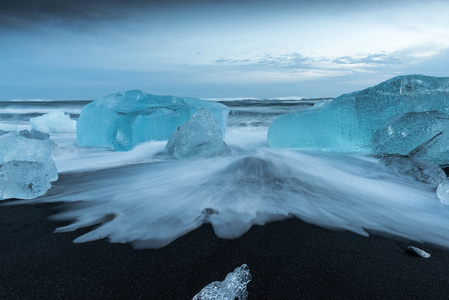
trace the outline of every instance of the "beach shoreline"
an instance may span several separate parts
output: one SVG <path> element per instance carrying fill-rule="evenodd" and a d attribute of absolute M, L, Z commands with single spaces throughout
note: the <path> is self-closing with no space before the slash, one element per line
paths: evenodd
<path fill-rule="evenodd" d="M 449 296 L 447 266 L 449 262 L 449 250 L 432 245 L 377 235 L 365 237 L 346 231 L 338 231 L 321 228 L 296 219 L 270 223 L 264 226 L 254 226 L 240 238 L 233 240 L 224 240 L 216 237 L 210 225 L 204 225 L 160 249 L 134 250 L 130 244 L 111 244 L 104 240 L 81 244 L 71 243 L 74 239 L 92 228 L 88 228 L 66 233 L 53 233 L 54 229 L 64 224 L 47 219 L 60 210 L 60 203 L 44 204 L 0 206 L 0 235 L 2 242 L 0 248 L 1 271 L 0 276 L 0 299 L 126 299 L 190 299 L 206 285 L 217 280 L 222 281 L 227 274 L 242 264 L 248 264 L 253 280 L 248 284 L 249 299 L 310 299 L 331 298 L 335 299 L 376 298 L 445 298 Z M 427 259 L 408 255 L 405 248 L 411 244 L 429 252 L 432 256 Z"/>

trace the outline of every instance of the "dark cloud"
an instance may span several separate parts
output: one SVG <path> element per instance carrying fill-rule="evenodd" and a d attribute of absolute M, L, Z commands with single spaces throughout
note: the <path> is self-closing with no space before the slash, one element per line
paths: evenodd
<path fill-rule="evenodd" d="M 98 12 L 100 13 L 111 10 L 120 9 L 146 7 L 152 5 L 160 5 L 167 3 L 175 4 L 180 2 L 175 0 L 167 1 L 125 0 L 75 0 L 71 1 L 61 0 L 8 0 L 4 1 L 0 1 L 0 10 L 2 14 L 20 17 L 46 17 L 53 16 L 77 18 L 89 17 L 92 12 Z"/>
<path fill-rule="evenodd" d="M 275 8 L 301 8 L 301 12 L 309 9 L 316 10 L 329 10 L 335 13 L 355 9 L 360 9 L 367 5 L 362 1 L 350 0 L 304 0 L 298 1 L 290 0 L 175 0 L 60 0 L 0 0 L 0 28 L 19 28 L 42 23 L 58 24 L 87 23 L 101 21 L 115 21 L 131 17 L 136 13 L 143 13 L 147 11 L 160 11 L 173 10 L 182 11 L 186 9 L 207 8 L 218 9 L 222 6 L 234 5 L 237 10 L 243 9 L 253 13 L 264 8 L 271 12 Z M 375 4 L 382 3 L 387 0 L 378 0 Z M 404 0 L 389 0 L 395 2 Z"/>
<path fill-rule="evenodd" d="M 145 11 L 152 10 L 181 9 L 188 4 L 187 1 L 175 0 L 162 0 L 158 1 L 138 0 L 75 0 L 71 1 L 61 0 L 4 0 L 0 2 L 0 27 L 4 29 L 7 28 L 19 28 L 42 23 L 59 24 L 86 23 L 102 21 L 115 21 L 131 17 L 135 13 L 141 13 Z M 200 0 L 192 0 L 188 5 L 195 5 L 205 2 Z"/>
<path fill-rule="evenodd" d="M 42 1 L 22 0 L 12 0 L 8 1 L 0 1 L 0 25 L 4 28 L 26 27 L 32 24 L 45 22 L 62 23 L 68 23 L 79 20 L 89 20 L 98 17 L 102 18 L 107 17 L 111 10 L 106 10 L 102 9 L 101 3 L 105 1 L 90 1 L 68 1 L 46 0 Z M 116 2 L 111 4 L 115 6 Z"/>

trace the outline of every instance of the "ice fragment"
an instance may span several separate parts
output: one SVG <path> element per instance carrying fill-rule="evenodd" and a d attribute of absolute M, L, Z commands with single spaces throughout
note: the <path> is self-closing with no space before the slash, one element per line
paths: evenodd
<path fill-rule="evenodd" d="M 420 256 L 424 258 L 429 258 L 431 255 L 427 252 L 419 248 L 412 246 L 408 246 L 407 248 L 407 252 L 414 255 Z"/>
<path fill-rule="evenodd" d="M 54 142 L 49 139 L 49 135 L 36 131 L 23 130 L 19 132 L 10 132 L 0 131 L 0 200 L 12 198 L 27 199 L 35 198 L 44 194 L 50 187 L 50 182 L 56 181 L 58 177 L 56 166 L 50 155 L 55 146 Z"/>
<path fill-rule="evenodd" d="M 415 181 L 428 185 L 434 188 L 436 188 L 442 181 L 446 179 L 446 175 L 444 171 L 439 167 L 435 164 L 431 162 L 424 159 L 413 157 L 408 157 L 397 155 L 389 155 L 380 159 L 380 164 L 387 168 L 397 175 Z"/>
<path fill-rule="evenodd" d="M 449 181 L 446 177 L 438 186 L 436 192 L 436 194 L 442 204 L 449 205 Z"/>
<path fill-rule="evenodd" d="M 212 113 L 205 109 L 200 109 L 194 114 L 190 120 L 178 127 L 178 129 L 173 132 L 166 146 L 167 152 L 174 157 L 180 159 L 198 157 L 210 157 L 229 153 L 230 151 L 227 145 L 223 141 L 222 133 Z"/>
<path fill-rule="evenodd" d="M 398 115 L 390 119 L 374 133 L 372 140 L 373 155 L 377 157 L 393 154 L 398 155 L 418 157 L 428 160 L 440 166 L 445 166 L 449 164 L 449 114 L 435 111 L 429 111 L 427 112 L 412 112 Z"/>
<path fill-rule="evenodd" d="M 224 281 L 216 281 L 211 283 L 205 287 L 197 294 L 193 298 L 193 300 L 232 300 L 236 299 L 242 300 L 246 300 L 248 296 L 248 293 L 246 289 L 247 285 L 252 279 L 247 265 L 243 263 L 243 265 L 237 268 L 232 272 L 227 275 Z"/>
<path fill-rule="evenodd" d="M 76 133 L 76 121 L 71 119 L 70 115 L 66 114 L 62 111 L 54 111 L 49 113 L 48 113 L 38 117 L 32 118 L 30 120 L 32 127 L 32 129 L 46 133 Z"/>

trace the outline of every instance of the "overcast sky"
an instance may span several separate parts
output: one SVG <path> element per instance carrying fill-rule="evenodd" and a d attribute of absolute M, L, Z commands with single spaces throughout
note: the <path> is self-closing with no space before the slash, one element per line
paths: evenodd
<path fill-rule="evenodd" d="M 112 92 L 139 89 L 148 93 L 200 97 L 332 97 L 371 86 L 399 74 L 422 74 L 436 76 L 449 76 L 449 1 L 361 1 L 318 0 L 302 1 L 266 0 L 258 1 L 211 0 L 207 1 L 82 0 L 72 1 L 50 0 L 0 0 L 0 100 L 21 99 L 94 99 Z"/>

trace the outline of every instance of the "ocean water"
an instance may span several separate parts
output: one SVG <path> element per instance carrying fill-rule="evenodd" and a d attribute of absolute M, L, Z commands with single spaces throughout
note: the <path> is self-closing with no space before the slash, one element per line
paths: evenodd
<path fill-rule="evenodd" d="M 205 223 L 211 223 L 218 238 L 236 239 L 255 225 L 263 225 L 271 221 L 295 217 L 323 227 L 349 230 L 367 236 L 371 230 L 449 247 L 449 206 L 442 205 L 432 189 L 397 177 L 381 167 L 377 160 L 368 155 L 333 153 L 322 153 L 270 148 L 267 142 L 267 129 L 277 115 L 309 108 L 318 101 L 292 99 L 272 100 L 230 99 L 222 102 L 231 109 L 225 140 L 232 152 L 230 156 L 204 159 L 174 160 L 164 154 L 165 141 L 144 143 L 127 152 L 116 152 L 105 149 L 81 148 L 77 146 L 75 134 L 52 134 L 51 138 L 58 144 L 53 154 L 60 177 L 46 195 L 34 200 L 13 202 L 31 204 L 39 202 L 68 202 L 53 219 L 71 221 L 70 225 L 58 228 L 56 232 L 70 231 L 97 224 L 90 232 L 77 238 L 74 242 L 84 242 L 106 238 L 112 242 L 131 243 L 136 247 L 162 247 Z M 63 110 L 76 120 L 82 108 L 89 101 L 16 101 L 0 103 L 0 127 L 27 129 L 31 127 L 29 119 L 54 110 Z"/>

